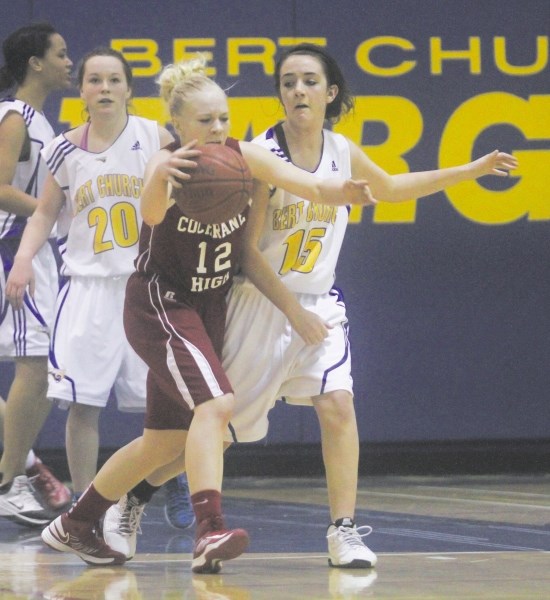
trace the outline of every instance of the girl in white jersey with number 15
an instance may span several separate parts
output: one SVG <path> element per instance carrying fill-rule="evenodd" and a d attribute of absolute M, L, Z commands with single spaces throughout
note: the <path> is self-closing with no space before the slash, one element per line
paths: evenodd
<path fill-rule="evenodd" d="M 98 422 L 100 412 L 107 404 L 111 390 L 115 391 L 119 409 L 143 412 L 145 405 L 145 383 L 147 368 L 127 342 L 122 319 L 126 283 L 135 266 L 141 223 L 139 205 L 146 163 L 154 153 L 173 139 L 170 133 L 153 121 L 128 114 L 127 105 L 131 97 L 132 71 L 123 56 L 110 48 L 97 48 L 84 57 L 78 72 L 79 89 L 89 115 L 89 121 L 55 138 L 42 152 L 49 171 L 40 204 L 27 225 L 7 286 L 7 294 L 16 304 L 27 285 L 33 282 L 32 259 L 47 238 L 56 221 L 59 247 L 63 262 L 62 273 L 67 279 L 58 296 L 56 321 L 52 336 L 48 397 L 61 401 L 69 407 L 66 436 L 67 457 L 74 491 L 78 494 L 83 492 L 96 474 L 99 447 Z"/>
<path fill-rule="evenodd" d="M 329 564 L 334 567 L 361 568 L 375 566 L 376 556 L 361 540 L 364 529 L 355 528 L 354 517 L 358 474 L 359 442 L 354 407 L 346 311 L 341 291 L 333 287 L 337 262 L 348 220 L 348 208 L 315 205 L 280 189 L 270 189 L 265 185 L 254 198 L 247 231 L 248 241 L 242 259 L 243 270 L 249 278 L 237 278 L 229 294 L 223 365 L 234 389 L 235 407 L 227 440 L 248 442 L 265 438 L 268 428 L 268 413 L 278 398 L 285 398 L 289 403 L 313 405 L 319 418 L 331 516 L 328 532 Z M 285 51 L 275 67 L 276 91 L 285 109 L 286 119 L 253 140 L 281 158 L 321 177 L 351 178 L 367 181 L 374 197 L 379 201 L 401 201 L 431 194 L 455 183 L 488 174 L 507 175 L 502 169 L 516 168 L 515 157 L 496 151 L 471 163 L 455 168 L 390 176 L 371 161 L 359 147 L 348 139 L 325 128 L 326 121 L 335 122 L 354 105 L 340 67 L 323 47 L 302 43 Z M 276 305 L 262 294 L 269 290 Z"/>

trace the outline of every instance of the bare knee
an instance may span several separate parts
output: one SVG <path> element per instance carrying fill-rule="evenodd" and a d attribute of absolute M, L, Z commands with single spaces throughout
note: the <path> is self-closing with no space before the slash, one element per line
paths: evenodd
<path fill-rule="evenodd" d="M 231 418 L 234 407 L 234 398 L 233 394 L 225 394 L 225 395 L 214 398 L 196 407 L 195 412 L 194 419 L 208 420 L 211 422 L 216 423 L 223 427 L 227 426 Z"/>
<path fill-rule="evenodd" d="M 356 420 L 353 397 L 348 391 L 341 390 L 336 391 L 321 395 L 313 399 L 313 403 L 322 427 L 329 427 L 332 429 L 344 429 L 350 426 L 356 426 Z"/>

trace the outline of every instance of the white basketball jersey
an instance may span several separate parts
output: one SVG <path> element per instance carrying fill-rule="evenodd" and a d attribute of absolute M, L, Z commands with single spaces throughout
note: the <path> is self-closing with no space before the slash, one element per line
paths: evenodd
<path fill-rule="evenodd" d="M 44 115 L 23 102 L 12 98 L 8 98 L 0 100 L 0 123 L 9 112 L 18 112 L 24 119 L 30 144 L 30 153 L 27 160 L 18 162 L 14 178 L 11 183 L 15 187 L 34 197 L 38 197 L 40 191 L 47 172 L 46 166 L 41 159 L 40 150 L 54 138 L 54 131 Z M 9 238 L 20 239 L 27 221 L 26 217 L 20 216 L 0 210 L 0 238 Z"/>
<path fill-rule="evenodd" d="M 70 275 L 106 277 L 131 274 L 134 269 L 134 260 L 137 254 L 139 234 L 142 222 L 139 207 L 145 168 L 148 159 L 161 147 L 156 121 L 129 115 L 126 127 L 109 149 L 100 153 L 86 151 L 70 142 L 64 135 L 57 136 L 42 152 L 49 169 L 65 194 L 66 200 L 58 219 L 58 242 L 63 261 L 62 274 Z"/>
<path fill-rule="evenodd" d="M 263 232 L 259 242 L 259 249 L 289 290 L 299 293 L 324 294 L 330 290 L 334 282 L 336 265 L 348 222 L 349 207 L 317 205 L 280 189 L 275 189 L 269 203 Z M 313 173 L 321 178 L 351 178 L 351 166 L 348 142 L 343 136 L 325 129 L 322 156 L 318 166 Z M 275 128 L 272 127 L 252 141 L 265 147 L 284 160 L 291 162 L 275 135 Z"/>

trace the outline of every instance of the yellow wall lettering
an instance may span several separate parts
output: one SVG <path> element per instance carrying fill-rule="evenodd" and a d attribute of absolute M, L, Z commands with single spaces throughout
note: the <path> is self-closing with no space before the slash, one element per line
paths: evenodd
<path fill-rule="evenodd" d="M 156 98 L 141 97 L 131 99 L 131 113 L 146 118 L 159 121 L 158 122 L 161 126 L 165 126 L 171 122 L 171 119 L 167 108 L 164 102 L 161 98 Z"/>
<path fill-rule="evenodd" d="M 263 66 L 263 72 L 267 75 L 274 75 L 274 59 L 277 48 L 273 40 L 261 37 L 251 38 L 228 38 L 227 43 L 228 75 L 233 76 L 239 76 L 241 64 L 257 63 Z"/>
<path fill-rule="evenodd" d="M 160 125 L 165 126 L 170 122 L 170 118 L 162 98 L 133 98 L 130 103 L 130 113 L 158 121 Z M 59 117 L 60 122 L 66 124 L 67 128 L 73 128 L 84 123 L 87 119 L 87 115 L 84 104 L 80 98 L 63 98 L 61 102 Z"/>
<path fill-rule="evenodd" d="M 251 139 L 258 135 L 284 117 L 284 112 L 278 99 L 273 97 L 240 97 L 238 98 L 229 98 L 229 109 L 231 117 L 231 124 L 230 135 L 238 139 Z"/>
<path fill-rule="evenodd" d="M 449 119 L 441 140 L 439 163 L 442 168 L 470 161 L 472 149 L 476 140 L 485 129 L 499 123 L 505 123 L 517 127 L 527 140 L 550 140 L 550 96 L 535 95 L 526 100 L 511 94 L 500 92 L 492 92 L 474 97 L 462 104 Z M 487 190 L 480 181 L 470 181 L 448 188 L 447 194 L 452 204 L 461 215 L 475 222 L 490 225 L 506 224 L 526 217 L 530 220 L 550 220 L 547 179 L 550 172 L 550 150 L 523 150 L 514 152 L 520 163 L 520 168 L 512 175 L 521 177 L 511 189 L 497 192 Z"/>
<path fill-rule="evenodd" d="M 376 77 L 398 77 L 406 75 L 419 67 L 417 56 L 419 50 L 418 45 L 404 37 L 392 35 L 382 35 L 365 39 L 358 44 L 355 54 L 355 62 L 362 71 Z M 224 74 L 228 76 L 240 76 L 243 64 L 258 64 L 267 76 L 273 76 L 277 50 L 304 42 L 327 46 L 327 38 L 323 36 L 282 36 L 278 38 L 260 37 L 231 37 L 226 39 L 227 53 L 227 65 L 223 65 Z M 535 38 L 535 52 L 530 64 L 522 65 L 512 64 L 509 59 L 511 45 L 528 43 L 532 45 L 534 41 L 518 37 L 512 39 L 502 36 L 489 38 L 483 47 L 485 53 L 493 53 L 493 62 L 498 72 L 511 76 L 527 76 L 540 74 L 549 66 L 550 37 L 541 35 Z M 435 35 L 424 40 L 429 43 L 431 75 L 439 75 L 443 73 L 445 63 L 464 61 L 468 63 L 468 70 L 471 75 L 480 75 L 482 71 L 482 56 L 481 37 L 469 36 L 467 48 L 445 48 L 445 39 Z M 132 66 L 134 77 L 153 77 L 159 74 L 163 64 L 159 56 L 159 45 L 156 40 L 145 38 L 114 38 L 110 43 L 113 48 L 122 52 Z M 206 69 L 209 76 L 217 76 L 222 70 L 222 66 L 215 67 L 215 50 L 219 41 L 213 37 L 173 38 L 172 43 L 172 57 L 168 62 L 177 62 L 191 58 L 198 52 L 204 54 L 210 66 Z M 395 59 L 394 65 L 383 65 L 379 59 L 380 55 L 389 51 L 402 53 L 402 57 Z"/>
<path fill-rule="evenodd" d="M 278 99 L 271 97 L 242 97 L 228 99 L 229 108 L 231 116 L 231 128 L 230 135 L 238 139 L 250 139 L 259 134 L 273 124 L 284 117 L 284 113 Z M 130 113 L 158 121 L 160 125 L 165 126 L 170 122 L 170 117 L 162 99 L 158 98 L 135 98 L 131 100 Z M 59 121 L 67 125 L 67 128 L 72 128 L 82 124 L 88 118 L 81 98 L 62 98 L 59 116 Z"/>
<path fill-rule="evenodd" d="M 385 46 L 394 46 L 408 52 L 416 49 L 410 41 L 403 38 L 392 36 L 381 36 L 372 38 L 366 40 L 359 45 L 356 51 L 356 61 L 359 67 L 367 73 L 382 77 L 395 77 L 400 76 L 409 72 L 416 66 L 417 62 L 414 60 L 404 60 L 399 64 L 393 67 L 381 67 L 375 64 L 371 59 L 371 52 L 375 49 Z"/>
<path fill-rule="evenodd" d="M 111 39 L 111 46 L 112 48 L 121 52 L 132 67 L 132 72 L 135 77 L 152 77 L 158 74 L 162 68 L 162 64 L 158 54 L 158 45 L 156 41 L 152 39 Z M 148 66 L 140 67 L 131 65 L 136 62 L 139 63 L 144 63 Z"/>
<path fill-rule="evenodd" d="M 470 69 L 470 73 L 477 75 L 481 73 L 481 42 L 479 37 L 469 37 L 469 45 L 467 50 L 442 50 L 442 40 L 439 36 L 430 38 L 431 62 L 431 73 L 435 75 L 442 75 L 442 65 L 444 60 L 465 60 L 469 61 Z"/>
<path fill-rule="evenodd" d="M 440 141 L 439 166 L 443 168 L 466 163 L 472 160 L 472 150 L 478 137 L 487 129 L 497 124 L 507 124 L 517 128 L 528 141 L 550 141 L 550 95 L 532 95 L 528 100 L 503 92 L 492 92 L 470 98 L 456 109 L 447 122 Z M 550 149 L 513 150 L 520 161 L 520 169 L 513 175 L 521 177 L 512 188 L 502 191 L 494 191 L 485 187 L 483 180 L 465 182 L 447 189 L 446 193 L 452 205 L 465 218 L 485 225 L 502 225 L 524 218 L 535 221 L 550 220 L 550 203 L 547 198 L 548 190 L 545 182 L 550 171 Z M 335 130 L 345 135 L 362 147 L 372 160 L 390 173 L 402 173 L 411 171 L 404 156 L 419 143 L 424 129 L 423 117 L 418 107 L 409 99 L 397 96 L 356 96 L 355 116 L 346 118 L 335 126 Z M 239 139 L 251 139 L 284 117 L 282 106 L 276 97 L 241 97 L 228 99 L 231 118 L 231 135 Z M 373 208 L 374 223 L 414 223 L 416 218 L 416 199 L 400 203 L 380 203 Z M 132 100 L 132 113 L 156 120 L 162 125 L 168 124 L 170 119 L 161 98 L 137 98 Z M 61 103 L 59 121 L 70 127 L 78 126 L 87 118 L 81 98 L 64 98 Z M 387 139 L 377 145 L 362 144 L 364 123 L 368 143 L 368 121 L 385 123 L 388 131 Z M 362 207 L 356 206 L 351 209 L 350 223 L 359 223 L 362 218 Z"/>
<path fill-rule="evenodd" d="M 414 147 L 420 139 L 423 131 L 423 118 L 417 106 L 411 101 L 405 98 L 388 96 L 357 96 L 355 110 L 356 117 L 345 119 L 336 126 L 335 130 L 345 135 L 361 146 L 362 131 L 364 122 L 373 121 L 381 121 L 388 127 L 388 136 L 385 142 L 377 146 L 362 145 L 363 149 L 373 161 L 390 173 L 402 173 L 410 171 L 409 166 L 403 155 Z M 381 223 L 414 223 L 416 213 L 416 201 L 412 200 L 400 203 L 380 203 L 374 207 L 374 222 Z M 362 207 L 354 206 L 351 211 L 350 222 L 361 222 Z"/>
<path fill-rule="evenodd" d="M 506 48 L 506 37 L 495 37 L 494 42 L 494 55 L 496 67 L 502 72 L 509 75 L 522 76 L 533 75 L 542 72 L 548 64 L 549 54 L 549 37 L 541 36 L 536 37 L 536 58 L 532 64 L 528 65 L 512 65 L 508 62 Z"/>
<path fill-rule="evenodd" d="M 197 53 L 200 52 L 208 62 L 213 62 L 213 53 L 204 49 L 206 48 L 213 48 L 216 46 L 216 42 L 215 38 L 182 38 L 173 40 L 173 59 L 174 63 L 195 58 Z M 215 77 L 217 73 L 217 69 L 212 66 L 206 68 L 207 76 Z"/>

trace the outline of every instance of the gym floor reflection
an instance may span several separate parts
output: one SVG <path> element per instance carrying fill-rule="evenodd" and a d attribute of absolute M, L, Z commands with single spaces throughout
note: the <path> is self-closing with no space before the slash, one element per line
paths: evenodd
<path fill-rule="evenodd" d="M 361 477 L 356 520 L 359 525 L 370 524 L 374 532 L 364 541 L 380 557 L 376 569 L 352 570 L 328 568 L 325 533 L 328 520 L 326 488 L 322 478 L 228 478 L 225 483 L 224 508 L 228 525 L 247 528 L 252 542 L 246 554 L 225 564 L 220 575 L 194 575 L 189 571 L 194 532 L 171 529 L 164 519 L 164 500 L 161 494 L 146 509 L 136 557 L 122 567 L 89 568 L 76 557 L 55 552 L 42 545 L 38 530 L 27 529 L 6 519 L 0 519 L 0 599 L 99 600 L 151 599 L 158 600 L 285 600 L 377 598 L 408 599 L 525 599 L 542 600 L 550 597 L 550 475 L 504 476 L 400 477 Z"/>

